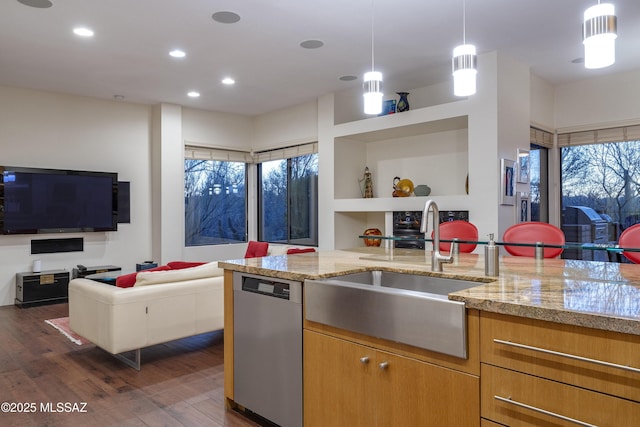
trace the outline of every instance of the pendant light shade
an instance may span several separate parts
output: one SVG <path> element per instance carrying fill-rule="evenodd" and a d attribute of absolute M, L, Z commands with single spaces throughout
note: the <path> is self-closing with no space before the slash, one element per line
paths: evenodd
<path fill-rule="evenodd" d="M 603 68 L 612 65 L 615 61 L 615 40 L 617 37 L 617 18 L 615 15 L 615 8 L 613 4 L 605 3 L 602 4 L 598 4 L 589 8 L 584 12 L 583 35 L 583 42 L 585 50 L 585 67 L 591 69 Z"/>
<path fill-rule="evenodd" d="M 466 44 L 466 1 L 463 0 L 463 44 L 455 47 L 453 51 L 452 66 L 454 81 L 454 96 L 469 96 L 476 93 L 476 78 L 477 72 L 476 61 L 476 49 L 474 45 L 470 44 Z"/>
<path fill-rule="evenodd" d="M 372 71 L 364 74 L 364 110 L 365 114 L 374 115 L 380 114 L 382 111 L 383 96 L 382 89 L 382 75 L 380 72 Z"/>
<path fill-rule="evenodd" d="M 453 51 L 453 58 L 452 62 L 454 82 L 454 96 L 469 96 L 476 93 L 476 77 L 477 73 L 476 62 L 476 49 L 474 45 L 464 44 L 456 47 Z"/>

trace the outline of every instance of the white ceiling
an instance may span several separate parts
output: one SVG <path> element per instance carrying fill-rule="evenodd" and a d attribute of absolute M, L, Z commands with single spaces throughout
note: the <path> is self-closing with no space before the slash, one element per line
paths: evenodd
<path fill-rule="evenodd" d="M 255 115 L 309 101 L 320 95 L 360 86 L 362 75 L 371 68 L 371 0 L 51 0 L 52 8 L 27 7 L 16 0 L 1 0 L 0 5 L 0 85 L 29 88 L 111 99 L 116 95 L 124 96 L 123 102 L 152 103 L 167 102 L 206 110 Z M 600 70 L 586 70 L 582 64 L 570 62 L 583 56 L 581 37 L 582 14 L 587 7 L 597 4 L 597 0 L 467 0 L 467 42 L 476 44 L 479 53 L 499 50 L 529 65 L 533 73 L 554 84 L 640 68 L 640 0 L 613 0 L 618 18 L 617 60 L 613 66 Z M 374 3 L 375 69 L 384 73 L 385 86 L 408 90 L 429 84 L 450 80 L 451 52 L 462 40 L 462 0 L 379 0 Z M 217 11 L 233 11 L 242 17 L 236 24 L 220 24 L 210 17 Z M 71 30 L 78 25 L 90 26 L 96 33 L 92 39 L 79 39 Z M 318 49 L 302 49 L 299 44 L 308 39 L 323 40 L 324 46 Z M 188 56 L 179 60 L 169 57 L 168 52 L 175 47 L 185 50 Z M 224 86 L 219 80 L 230 75 L 238 82 L 233 86 Z M 200 91 L 201 98 L 190 99 L 185 94 L 191 90 Z M 345 82 L 338 78 L 353 74 L 359 79 Z M 26 2 L 46 3 L 50 0 L 22 0 Z"/>

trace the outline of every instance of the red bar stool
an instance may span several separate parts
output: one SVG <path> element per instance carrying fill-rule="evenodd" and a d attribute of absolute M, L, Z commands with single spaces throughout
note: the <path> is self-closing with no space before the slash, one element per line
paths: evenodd
<path fill-rule="evenodd" d="M 618 245 L 622 248 L 640 248 L 640 224 L 635 224 L 622 232 L 619 238 Z M 621 252 L 627 259 L 633 263 L 640 263 L 640 252 Z"/>
<path fill-rule="evenodd" d="M 460 240 L 477 242 L 478 238 L 478 231 L 476 226 L 468 221 L 458 220 L 453 220 L 455 221 L 444 222 L 439 225 L 440 229 L 440 237 L 441 241 L 438 249 L 442 252 L 449 252 L 450 250 L 451 242 L 442 242 L 442 240 L 452 240 L 456 238 Z M 469 253 L 474 251 L 478 243 L 459 243 L 459 251 L 462 253 Z"/>
<path fill-rule="evenodd" d="M 565 241 L 565 236 L 563 231 L 559 228 L 551 224 L 540 222 L 523 222 L 510 227 L 503 233 L 503 239 L 505 249 L 509 254 L 514 256 L 535 257 L 535 246 L 511 246 L 505 244 L 507 243 L 519 243 L 534 244 L 538 242 L 545 244 L 564 245 Z M 556 258 L 563 252 L 563 248 L 547 247 L 543 247 L 544 258 Z"/>

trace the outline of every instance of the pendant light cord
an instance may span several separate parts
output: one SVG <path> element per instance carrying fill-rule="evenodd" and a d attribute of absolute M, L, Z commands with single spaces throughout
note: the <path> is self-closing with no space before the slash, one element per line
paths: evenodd
<path fill-rule="evenodd" d="M 372 66 L 371 70 L 373 71 L 375 70 L 374 65 L 374 0 L 372 0 L 371 3 L 371 50 Z"/>
<path fill-rule="evenodd" d="M 463 0 L 463 45 L 467 44 L 466 43 L 466 0 Z"/>

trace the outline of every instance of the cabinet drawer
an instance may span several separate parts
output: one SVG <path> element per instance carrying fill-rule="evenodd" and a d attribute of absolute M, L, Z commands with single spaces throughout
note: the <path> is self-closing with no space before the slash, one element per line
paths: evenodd
<path fill-rule="evenodd" d="M 640 336 L 612 332 L 492 313 L 481 312 L 481 362 L 487 363 L 547 378 L 640 402 Z"/>
<path fill-rule="evenodd" d="M 616 427 L 637 425 L 640 415 L 640 404 L 627 400 L 537 377 L 489 365 L 481 364 L 481 417 L 514 427 L 521 426 L 546 426 L 551 425 L 576 427 L 576 425 L 605 427 L 609 426 Z"/>

